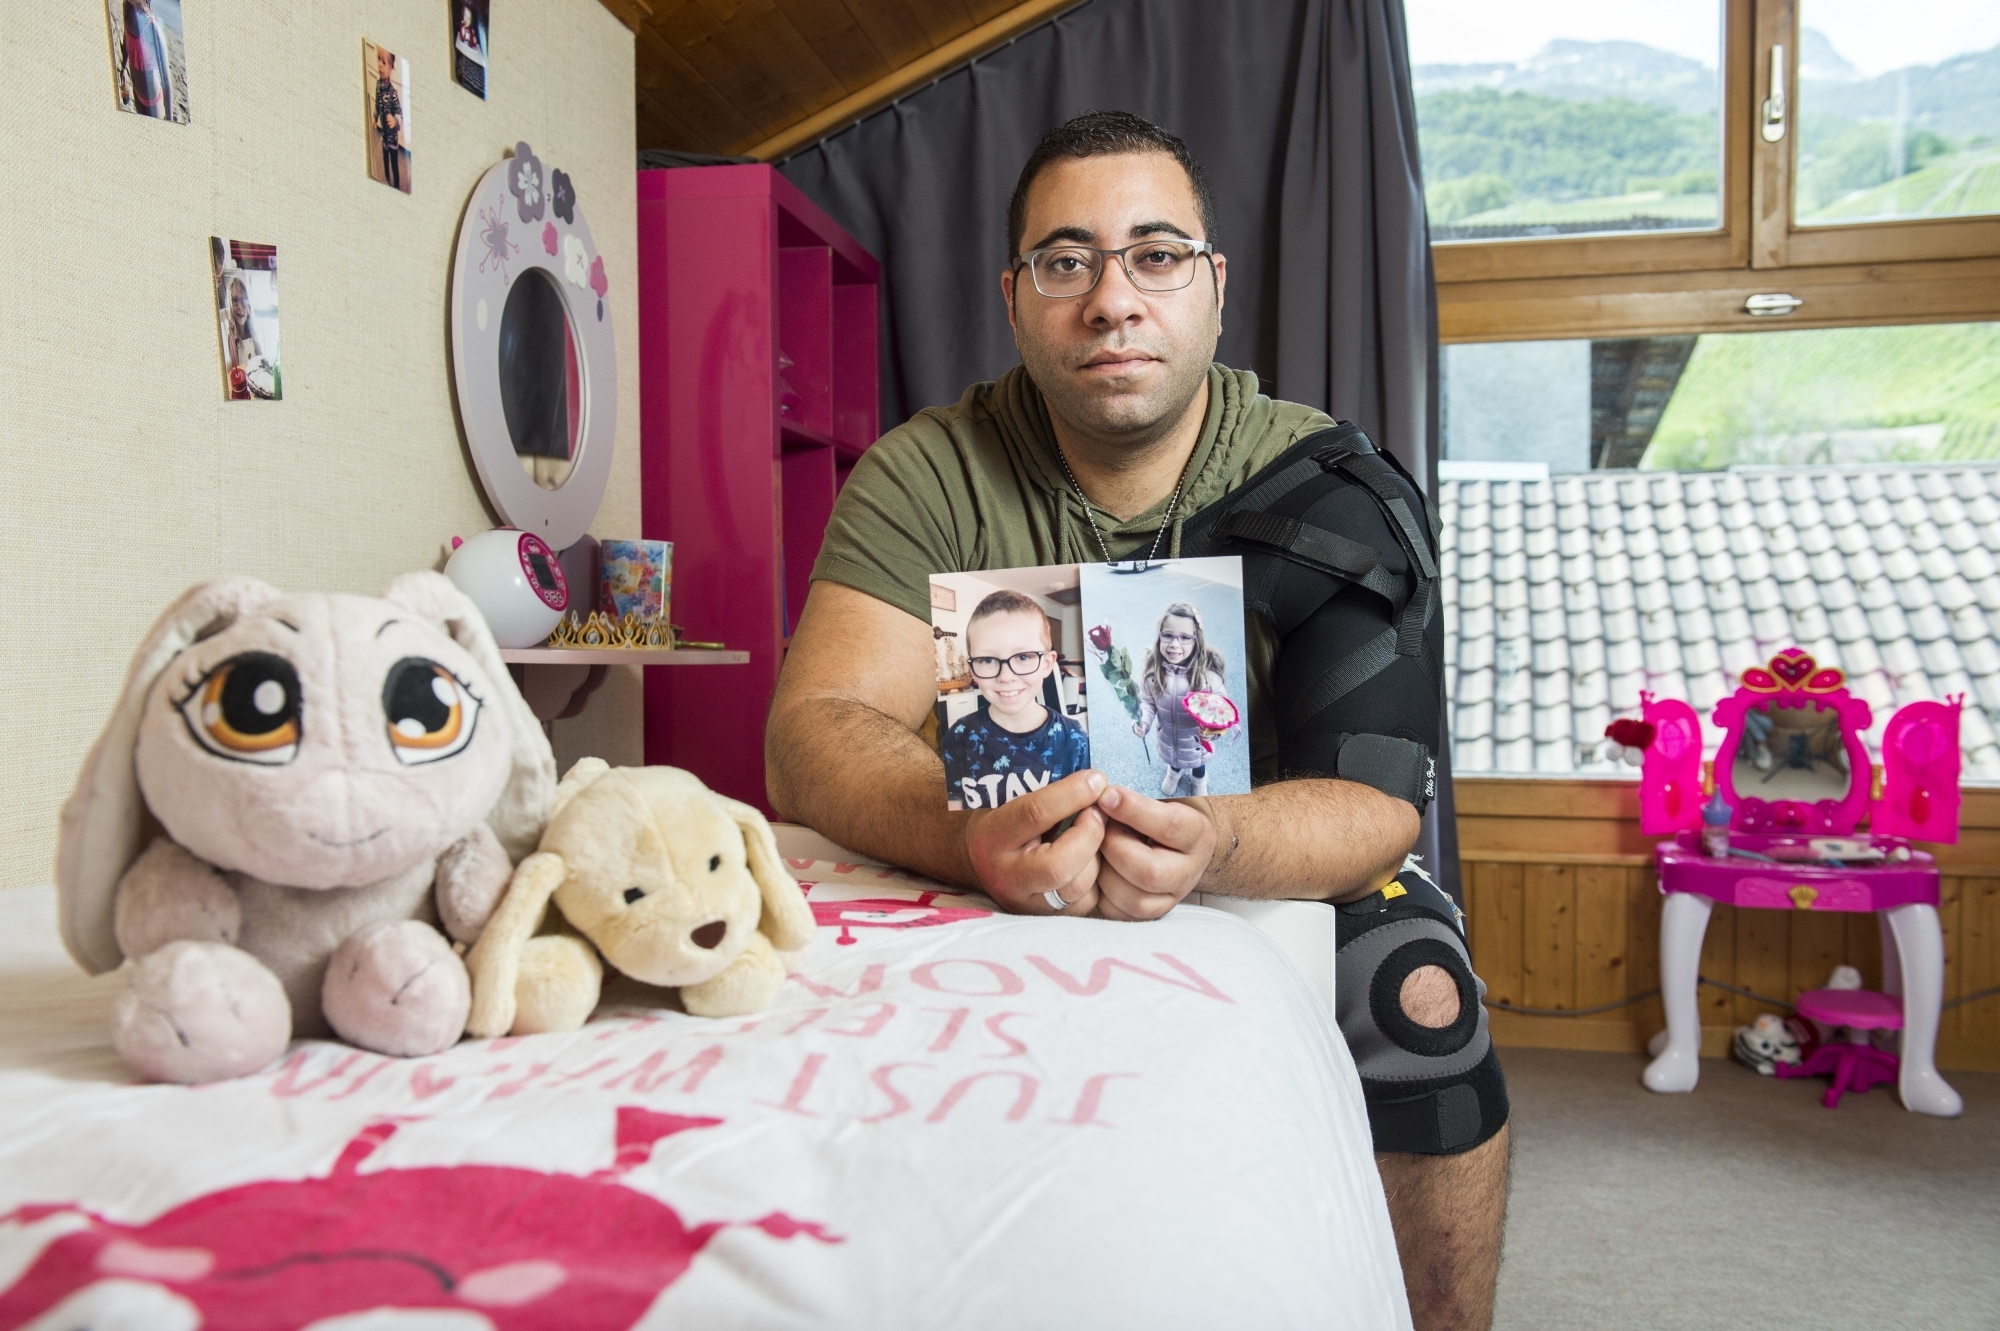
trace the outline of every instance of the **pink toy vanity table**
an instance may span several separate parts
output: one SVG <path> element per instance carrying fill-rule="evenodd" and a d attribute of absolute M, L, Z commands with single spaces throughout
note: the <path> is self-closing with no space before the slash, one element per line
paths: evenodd
<path fill-rule="evenodd" d="M 1942 1001 L 1944 949 L 1938 914 L 1940 876 L 1931 855 L 1910 850 L 1907 840 L 1957 841 L 1959 701 L 1914 703 L 1898 711 L 1884 732 L 1883 795 L 1871 803 L 1872 765 L 1861 737 L 1873 719 L 1867 701 L 1849 695 L 1840 671 L 1821 667 L 1793 647 L 1744 674 L 1742 687 L 1716 707 L 1714 721 L 1727 732 L 1714 764 L 1715 786 L 1731 811 L 1728 856 L 1705 854 L 1700 834 L 1700 722 L 1687 703 L 1644 696 L 1644 720 L 1656 729 L 1641 772 L 1642 829 L 1675 835 L 1655 850 L 1662 894 L 1661 977 L 1668 1029 L 1654 1040 L 1643 1083 L 1656 1092 L 1693 1091 L 1699 1077 L 1700 1025 L 1696 999 L 1699 958 L 1712 907 L 1718 902 L 1742 908 L 1876 912 L 1882 927 L 1884 991 L 1901 997 L 1904 1017 L 1898 1090 L 1907 1110 L 1956 1117 L 1963 1101 L 1934 1068 L 1934 1050 Z M 1852 843 L 1846 860 L 1824 852 L 1831 837 Z M 1870 834 L 1853 831 L 1867 813 Z"/>

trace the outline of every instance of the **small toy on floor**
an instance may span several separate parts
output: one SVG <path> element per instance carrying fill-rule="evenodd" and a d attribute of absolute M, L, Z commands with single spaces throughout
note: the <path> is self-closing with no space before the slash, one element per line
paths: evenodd
<path fill-rule="evenodd" d="M 225 577 L 192 587 L 160 617 L 133 658 L 120 701 L 86 761 L 63 813 L 56 867 L 63 943 L 82 967 L 97 974 L 134 962 L 112 1012 L 113 1042 L 127 1062 L 151 1079 L 192 1084 L 242 1076 L 275 1061 L 293 1037 L 332 1034 L 373 1052 L 411 1057 L 440 1051 L 460 1039 L 471 996 L 466 969 L 451 944 L 474 941 L 507 884 L 512 858 L 533 848 L 554 790 L 554 760 L 541 727 L 518 694 L 478 609 L 442 575 L 421 571 L 394 579 L 380 599 L 338 594 L 289 594 L 249 577 Z"/>
<path fill-rule="evenodd" d="M 678 988 L 685 1010 L 699 1016 L 741 1015 L 769 1008 L 791 967 L 785 955 L 810 943 L 817 927 L 804 895 L 783 864 L 769 822 L 753 807 L 712 793 L 693 774 L 671 767 L 611 768 L 600 759 L 585 758 L 564 775 L 539 851 L 521 862 L 504 900 L 469 958 L 474 1001 L 467 1028 L 477 1038 L 581 1028 L 598 1002 L 603 974 L 599 953 L 621 972 L 648 984 Z M 540 932 L 551 901 L 560 913 L 558 932 Z"/>
<path fill-rule="evenodd" d="M 1811 1038 L 1795 1019 L 1789 1019 L 1770 1013 L 1760 1014 L 1750 1025 L 1736 1027 L 1731 1051 L 1738 1061 L 1761 1075 L 1772 1076 L 1780 1065 L 1797 1065 L 1801 1060 L 1802 1035 Z"/>

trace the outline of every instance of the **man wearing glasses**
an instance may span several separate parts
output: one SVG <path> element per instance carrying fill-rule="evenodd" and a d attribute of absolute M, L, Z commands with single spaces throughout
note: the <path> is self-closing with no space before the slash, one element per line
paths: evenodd
<path fill-rule="evenodd" d="M 890 432 L 861 458 L 838 499 L 767 722 L 767 781 L 774 808 L 850 849 L 982 890 L 1014 912 L 1157 920 L 1193 890 L 1244 897 L 1315 899 L 1391 915 L 1422 892 L 1394 881 L 1420 831 L 1419 803 L 1287 752 L 1272 699 L 1286 681 L 1323 675 L 1363 640 L 1285 639 L 1259 614 L 1246 623 L 1253 793 L 1160 801 L 1082 770 L 997 806 L 946 810 L 939 756 L 919 737 L 936 697 L 928 574 L 1177 555 L 1181 522 L 1231 493 L 1293 445 L 1334 425 L 1321 411 L 1261 395 L 1255 375 L 1213 364 L 1228 280 L 1206 179 L 1180 139 L 1131 114 L 1096 111 L 1049 131 L 1025 165 L 1009 208 L 1010 263 L 999 279 L 1023 364 Z M 1476 1029 L 1478 1065 L 1457 1084 L 1394 1103 L 1380 1093 L 1344 987 L 1338 1015 L 1363 1076 L 1383 1179 L 1417 1327 L 1484 1327 L 1491 1318 L 1507 1177 L 1506 1096 L 1468 966 L 1418 965 L 1380 997 L 1396 1009 L 1368 1030 L 1401 1032 L 1405 1051 Z M 1400 656 L 1340 727 L 1408 744 L 1435 744 L 1441 693 L 1414 656 Z M 1399 547 L 1360 488 L 1349 537 L 1384 552 Z M 1391 622 L 1386 606 L 1362 594 L 1328 602 L 1372 635 Z M 1436 616 L 1429 619 L 1427 651 L 1440 651 Z M 1357 1020 L 1366 1025 L 1373 1000 L 1362 991 Z"/>

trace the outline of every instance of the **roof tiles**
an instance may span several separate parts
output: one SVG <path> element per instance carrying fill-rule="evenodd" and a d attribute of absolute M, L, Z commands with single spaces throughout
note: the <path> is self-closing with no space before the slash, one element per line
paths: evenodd
<path fill-rule="evenodd" d="M 1876 710 L 1866 741 L 1875 750 L 1892 709 L 1910 701 L 1967 694 L 1961 727 L 1965 779 L 2000 782 L 2000 647 L 1992 627 L 2000 611 L 2000 463 L 1969 463 L 1914 468 L 1806 467 L 1703 473 L 1610 472 L 1537 479 L 1452 479 L 1439 483 L 1448 671 L 1456 772 L 1613 772 L 1603 730 L 1613 717 L 1638 714 L 1640 690 L 1688 700 L 1702 713 L 1711 755 L 1722 738 L 1705 714 L 1735 687 L 1741 671 L 1794 644 L 1848 673 L 1850 689 Z"/>

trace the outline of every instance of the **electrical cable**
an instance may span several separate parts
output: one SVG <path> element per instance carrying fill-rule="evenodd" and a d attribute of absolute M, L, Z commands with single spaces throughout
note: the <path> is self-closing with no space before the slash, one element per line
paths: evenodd
<path fill-rule="evenodd" d="M 1482 1000 L 1489 1009 L 1523 1015 L 1578 1018 L 1613 1010 L 1660 995 L 1661 989 L 1655 988 L 1608 1003 L 1582 1009 L 1551 1009 L 1527 1007 L 1496 1000 Z M 1795 1007 L 1792 1003 L 1705 977 L 1697 977 L 1698 985 L 1706 985 L 1761 1002 L 1790 1010 Z M 1942 1003 L 1940 1011 L 1948 1011 L 1965 1004 L 2000 993 L 2000 986 L 1994 986 Z"/>

